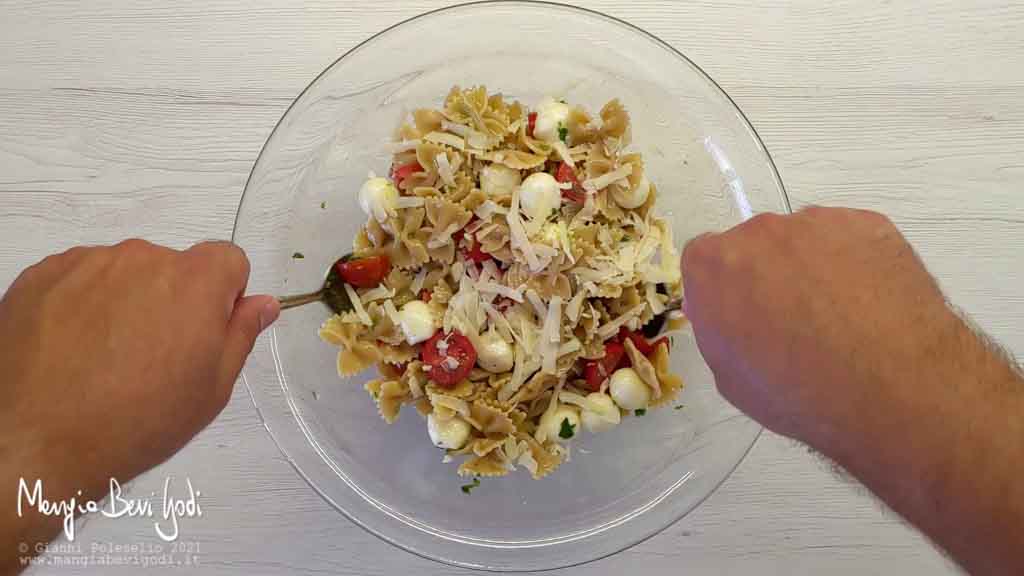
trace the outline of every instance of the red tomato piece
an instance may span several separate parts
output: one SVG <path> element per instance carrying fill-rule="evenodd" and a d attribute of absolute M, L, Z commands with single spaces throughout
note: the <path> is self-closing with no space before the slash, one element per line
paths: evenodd
<path fill-rule="evenodd" d="M 517 302 L 509 298 L 505 297 L 499 297 L 495 302 L 494 307 L 500 312 L 504 312 L 509 308 Z"/>
<path fill-rule="evenodd" d="M 585 201 L 586 193 L 582 186 L 579 182 L 572 167 L 563 161 L 558 167 L 555 178 L 558 183 L 572 183 L 574 188 L 567 190 L 562 190 L 562 197 L 567 199 L 573 202 L 582 204 Z"/>
<path fill-rule="evenodd" d="M 654 342 L 649 342 L 640 332 L 631 331 L 622 326 L 616 339 L 624 344 L 625 340 L 630 340 L 641 354 L 648 358 L 656 349 L 663 341 L 667 345 L 668 342 L 666 336 Z"/>
<path fill-rule="evenodd" d="M 472 247 L 465 255 L 466 259 L 478 264 L 493 258 L 489 253 L 483 251 L 480 243 L 474 238 L 473 239 Z"/>
<path fill-rule="evenodd" d="M 471 218 L 469 222 L 462 228 L 452 234 L 452 238 L 456 247 L 460 244 L 466 232 L 466 228 L 467 228 L 479 219 L 475 214 Z"/>
<path fill-rule="evenodd" d="M 652 353 L 657 350 L 658 347 L 663 344 L 668 348 L 670 345 L 668 337 L 662 337 L 652 343 L 651 344 Z"/>
<path fill-rule="evenodd" d="M 528 125 L 527 134 L 532 138 L 534 134 L 535 126 L 537 118 L 537 112 L 532 112 L 528 114 Z"/>
<path fill-rule="evenodd" d="M 419 298 L 424 302 L 429 303 L 432 297 L 432 293 L 425 289 L 422 289 L 419 294 Z"/>
<path fill-rule="evenodd" d="M 390 263 L 387 255 L 381 255 L 348 260 L 336 264 L 338 273 L 345 282 L 357 288 L 372 288 L 378 286 L 390 271 Z"/>
<path fill-rule="evenodd" d="M 396 186 L 397 187 L 401 187 L 403 181 L 411 175 L 411 174 L 424 171 L 423 167 L 416 161 L 405 165 L 395 167 L 394 165 L 392 168 L 392 178 Z"/>
<path fill-rule="evenodd" d="M 583 375 L 586 382 L 586 387 L 593 392 L 599 391 L 601 386 L 604 382 L 620 365 L 625 358 L 625 351 L 624 347 L 621 343 L 614 341 L 610 341 L 605 344 L 605 354 L 601 359 L 587 360 L 584 364 Z"/>
<path fill-rule="evenodd" d="M 455 330 L 446 335 L 440 330 L 423 344 L 420 352 L 421 360 L 431 367 L 426 376 L 439 386 L 450 389 L 467 377 L 475 364 L 477 355 L 475 349 L 469 339 Z M 446 344 L 440 346 L 441 341 Z"/>

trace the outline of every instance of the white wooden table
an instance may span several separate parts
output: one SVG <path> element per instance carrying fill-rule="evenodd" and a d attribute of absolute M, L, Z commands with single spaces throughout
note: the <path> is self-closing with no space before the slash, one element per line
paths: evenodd
<path fill-rule="evenodd" d="M 671 43 L 698 63 L 731 94 L 756 126 L 776 160 L 795 207 L 812 203 L 850 205 L 886 211 L 912 239 L 953 300 L 1020 357 L 1024 352 L 1024 5 L 951 0 L 912 2 L 774 2 L 755 7 L 742 3 L 600 0 L 586 5 L 629 20 Z M 133 235 L 181 248 L 201 239 L 228 238 L 244 181 L 267 135 L 295 95 L 339 54 L 383 27 L 448 2 L 229 0 L 2 0 L 0 9 L 0 288 L 41 256 L 80 243 L 108 243 Z M 560 572 L 616 574 L 639 569 L 645 574 L 935 574 L 956 572 L 923 538 L 807 449 L 767 433 L 732 477 L 699 509 L 663 533 L 613 558 Z M 352 524 L 322 501 L 281 457 L 260 423 L 245 391 L 239 387 L 224 414 L 179 455 L 132 484 L 135 495 L 160 491 L 165 476 L 189 477 L 202 492 L 203 518 L 182 522 L 182 540 L 197 543 L 202 574 L 469 574 L 395 549 Z M 79 531 L 82 544 L 160 545 L 149 520 L 92 518 Z M 135 573 L 138 568 L 94 566 L 37 569 L 39 573 Z"/>

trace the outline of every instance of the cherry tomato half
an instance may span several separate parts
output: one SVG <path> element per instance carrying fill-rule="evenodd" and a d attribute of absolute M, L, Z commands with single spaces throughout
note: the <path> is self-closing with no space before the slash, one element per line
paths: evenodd
<path fill-rule="evenodd" d="M 584 362 L 583 375 L 588 389 L 593 392 L 599 391 L 601 386 L 604 382 L 619 366 L 625 358 L 625 351 L 624 347 L 621 343 L 614 341 L 610 341 L 605 344 L 605 354 L 601 359 L 588 360 Z"/>
<path fill-rule="evenodd" d="M 466 259 L 478 264 L 488 260 L 492 259 L 491 254 L 483 251 L 480 243 L 474 238 L 473 239 L 472 248 L 466 252 Z"/>
<path fill-rule="evenodd" d="M 439 330 L 423 344 L 420 352 L 421 360 L 431 367 L 426 376 L 440 387 L 451 388 L 467 377 L 475 364 L 477 355 L 475 349 L 469 339 L 455 330 L 445 335 L 443 330 Z M 439 350 L 439 345 L 441 341 L 445 342 L 444 351 Z"/>
<path fill-rule="evenodd" d="M 532 112 L 528 114 L 528 122 L 527 135 L 532 138 L 534 134 L 535 126 L 537 118 L 537 112 Z"/>
<path fill-rule="evenodd" d="M 633 342 L 634 345 L 643 356 L 648 357 L 653 353 L 660 344 L 664 343 L 667 345 L 668 341 L 666 336 L 652 342 L 650 341 L 640 332 L 627 330 L 625 327 L 621 327 L 616 339 L 624 344 L 627 339 Z"/>
<path fill-rule="evenodd" d="M 424 171 L 424 169 L 419 163 L 414 161 L 414 162 L 404 165 L 395 167 L 394 165 L 392 168 L 392 178 L 395 184 L 395 186 L 401 188 L 402 182 L 412 174 L 415 173 Z"/>
<path fill-rule="evenodd" d="M 555 178 L 558 183 L 572 183 L 574 188 L 567 190 L 562 190 L 562 197 L 576 203 L 584 203 L 586 195 L 585 191 L 575 175 L 573 168 L 563 161 L 558 167 Z"/>
<path fill-rule="evenodd" d="M 390 271 L 390 263 L 387 255 L 380 255 L 343 261 L 336 264 L 338 273 L 345 282 L 357 288 L 372 288 L 378 286 Z"/>

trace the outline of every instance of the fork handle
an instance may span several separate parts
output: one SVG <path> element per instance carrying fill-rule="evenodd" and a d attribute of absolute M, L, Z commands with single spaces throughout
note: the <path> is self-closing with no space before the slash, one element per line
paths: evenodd
<path fill-rule="evenodd" d="M 323 289 L 315 292 L 303 294 L 278 297 L 278 301 L 280 305 L 281 310 L 292 308 L 304 305 L 313 302 L 321 301 L 324 295 Z"/>

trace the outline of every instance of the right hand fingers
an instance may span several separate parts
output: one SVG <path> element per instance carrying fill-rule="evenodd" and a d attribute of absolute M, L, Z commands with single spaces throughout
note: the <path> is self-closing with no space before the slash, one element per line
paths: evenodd
<path fill-rule="evenodd" d="M 235 244 L 224 241 L 212 241 L 196 244 L 184 252 L 198 266 L 198 272 L 202 277 L 195 280 L 205 282 L 216 281 L 216 292 L 222 300 L 225 312 L 225 320 L 230 318 L 237 300 L 245 294 L 250 271 L 250 263 L 244 251 Z"/>

